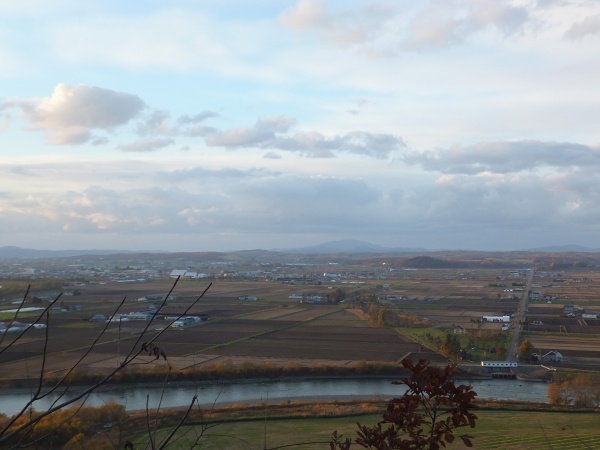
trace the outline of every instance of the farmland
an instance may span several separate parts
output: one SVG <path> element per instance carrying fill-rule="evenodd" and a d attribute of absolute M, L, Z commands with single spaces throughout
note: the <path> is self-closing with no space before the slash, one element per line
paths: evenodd
<path fill-rule="evenodd" d="M 523 294 L 527 271 L 536 267 L 531 289 L 542 293 L 541 299 L 530 299 L 522 325 L 523 334 L 539 351 L 557 350 L 564 354 L 566 365 L 593 368 L 600 363 L 600 318 L 582 318 L 581 311 L 600 314 L 600 272 L 595 265 L 548 270 L 547 264 L 531 255 L 516 255 L 476 260 L 459 255 L 444 256 L 450 263 L 462 257 L 458 268 L 409 267 L 405 259 L 386 256 L 363 258 L 339 257 L 334 267 L 337 274 L 334 279 L 323 279 L 322 274 L 333 269 L 321 256 L 311 263 L 309 257 L 303 257 L 302 263 L 286 266 L 262 263 L 260 267 L 269 266 L 262 276 L 254 269 L 252 276 L 237 276 L 235 264 L 227 262 L 227 270 L 206 279 L 184 279 L 179 281 L 173 294 L 149 329 L 152 334 L 163 331 L 157 343 L 168 354 L 170 363 L 180 370 L 210 364 L 240 364 L 245 361 L 275 365 L 313 365 L 348 366 L 363 362 L 397 362 L 405 357 L 425 358 L 433 362 L 446 362 L 435 345 L 417 338 L 419 329 L 441 336 L 458 328 L 482 332 L 511 334 L 502 330 L 502 323 L 482 322 L 483 315 L 513 315 Z M 106 325 L 106 333 L 86 358 L 85 366 L 92 371 L 114 367 L 118 360 L 129 351 L 148 321 L 120 320 L 109 324 L 89 319 L 100 314 L 110 317 L 121 300 L 126 299 L 119 313 L 126 314 L 151 310 L 152 302 L 138 300 L 148 296 L 167 294 L 174 281 L 163 275 L 154 279 L 123 283 L 100 281 L 77 283 L 78 296 L 63 296 L 59 303 L 62 307 L 50 312 L 47 371 L 59 372 L 81 356 Z M 39 367 L 45 336 L 45 331 L 30 329 L 15 345 L 0 355 L 0 378 L 20 378 L 31 375 L 32 368 Z M 211 318 L 198 324 L 175 329 L 168 327 L 170 319 L 184 313 Z M 379 324 L 371 312 L 374 304 L 397 315 L 399 320 Z M 565 316 L 565 304 L 579 308 L 579 315 Z M 185 309 L 212 283 L 206 295 L 190 310 Z M 342 292 L 344 299 L 331 300 L 334 292 Z M 280 278 L 273 273 L 280 269 L 285 272 Z M 5 301 L 4 311 L 15 307 Z M 19 317 L 25 324 L 32 318 Z M 246 270 L 255 263 L 243 263 Z M 511 330 L 519 324 L 512 320 Z"/>
<path fill-rule="evenodd" d="M 167 328 L 160 338 L 160 347 L 168 350 L 170 362 L 181 370 L 205 363 L 217 364 L 224 360 L 286 364 L 292 361 L 306 365 L 319 364 L 338 365 L 351 364 L 357 361 L 397 361 L 418 350 L 418 345 L 403 338 L 392 329 L 372 326 L 366 320 L 342 305 L 303 305 L 285 300 L 279 301 L 240 302 L 237 297 L 238 292 L 248 292 L 249 288 L 241 283 L 215 283 L 215 289 L 188 313 L 210 315 L 211 320 L 197 326 L 180 329 Z M 46 369 L 58 372 L 80 356 L 106 324 L 85 320 L 91 308 L 94 314 L 110 314 L 124 293 L 115 291 L 114 287 L 100 286 L 76 301 L 82 305 L 81 311 L 52 314 L 48 353 L 53 356 Z M 111 322 L 104 336 L 87 359 L 89 368 L 113 368 L 119 356 L 125 354 L 146 325 L 145 321 L 131 321 Z M 44 333 L 40 330 L 29 330 L 25 338 L 3 354 L 0 376 L 8 378 L 35 366 L 41 356 Z M 165 309 L 165 314 L 176 317 L 190 302 L 189 293 L 201 291 L 207 284 L 193 285 L 184 283 L 177 296 Z M 139 310 L 139 286 L 130 285 L 134 300 L 125 303 L 123 313 Z M 275 296 L 274 292 L 281 291 L 281 287 L 272 283 L 265 287 L 259 283 L 252 283 L 252 292 L 267 292 L 267 296 Z M 157 319 L 152 325 L 156 330 L 165 327 L 169 321 Z M 166 282 L 152 285 L 155 290 L 167 290 L 170 284 Z M 430 359 L 436 359 L 436 354 L 431 352 Z"/>

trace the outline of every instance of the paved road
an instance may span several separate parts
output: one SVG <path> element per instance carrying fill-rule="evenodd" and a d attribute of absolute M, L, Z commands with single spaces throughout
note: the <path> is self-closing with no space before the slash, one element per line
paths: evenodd
<path fill-rule="evenodd" d="M 524 291 L 513 320 L 514 327 L 511 345 L 508 351 L 507 357 L 507 361 L 515 361 L 517 358 L 516 351 L 517 353 L 517 345 L 525 318 L 527 307 L 528 295 L 534 275 L 534 268 L 530 268 L 529 274 Z"/>

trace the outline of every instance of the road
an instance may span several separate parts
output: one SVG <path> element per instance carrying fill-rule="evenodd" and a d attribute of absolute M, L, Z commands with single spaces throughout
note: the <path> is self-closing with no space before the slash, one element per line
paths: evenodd
<path fill-rule="evenodd" d="M 529 273 L 524 291 L 513 320 L 514 327 L 513 328 L 513 334 L 511 344 L 507 354 L 507 361 L 515 361 L 517 358 L 517 343 L 518 343 L 525 319 L 529 294 L 535 271 L 533 267 L 529 271 Z"/>

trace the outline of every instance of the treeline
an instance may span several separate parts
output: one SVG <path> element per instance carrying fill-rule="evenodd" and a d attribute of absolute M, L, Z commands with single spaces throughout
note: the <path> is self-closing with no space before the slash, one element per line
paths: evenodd
<path fill-rule="evenodd" d="M 304 365 L 294 362 L 290 362 L 282 366 L 275 365 L 269 362 L 263 363 L 255 363 L 248 361 L 236 365 L 230 358 L 223 361 L 180 370 L 167 364 L 142 367 L 126 367 L 115 375 L 109 383 L 151 383 L 164 382 L 166 378 L 169 382 L 188 381 L 200 382 L 205 381 L 225 381 L 251 379 L 277 379 L 311 377 L 346 377 L 371 375 L 376 376 L 403 376 L 404 372 L 398 363 L 390 362 L 375 362 L 361 361 L 353 365 L 341 366 L 320 364 Z M 70 374 L 67 381 L 73 385 L 90 385 L 96 383 L 99 377 L 97 371 L 89 372 L 84 368 L 78 368 Z M 44 385 L 53 385 L 58 381 L 60 374 L 45 374 Z M 18 380 L 3 379 L 1 384 L 5 387 L 13 385 L 19 388 Z"/>
<path fill-rule="evenodd" d="M 381 327 L 424 327 L 429 326 L 428 322 L 414 315 L 406 313 L 402 313 L 395 309 L 380 305 L 378 301 L 372 299 L 363 310 L 368 316 L 369 320 L 373 325 Z"/>

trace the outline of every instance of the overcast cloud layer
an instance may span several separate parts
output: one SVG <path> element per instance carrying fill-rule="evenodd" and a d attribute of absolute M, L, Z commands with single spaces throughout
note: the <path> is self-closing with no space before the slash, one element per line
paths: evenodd
<path fill-rule="evenodd" d="M 385 1 L 268 0 L 147 3 L 20 0 L 0 2 L 0 244 L 43 249 L 78 248 L 192 251 L 295 247 L 342 239 L 360 239 L 390 247 L 423 247 L 433 249 L 510 250 L 571 243 L 600 249 L 600 69 L 600 2 L 585 0 L 443 0 Z"/>

